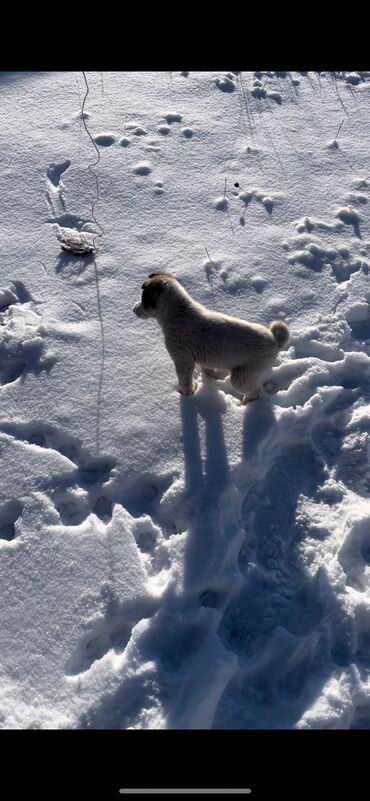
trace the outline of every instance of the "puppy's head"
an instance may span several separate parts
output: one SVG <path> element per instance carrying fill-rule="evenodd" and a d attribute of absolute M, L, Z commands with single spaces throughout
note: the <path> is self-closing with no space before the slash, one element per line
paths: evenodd
<path fill-rule="evenodd" d="M 160 272 L 150 274 L 147 280 L 143 283 L 141 301 L 135 304 L 133 310 L 136 315 L 141 318 L 156 318 L 158 307 L 165 293 L 166 287 L 170 281 L 176 281 L 176 278 L 172 274 L 164 272 Z"/>

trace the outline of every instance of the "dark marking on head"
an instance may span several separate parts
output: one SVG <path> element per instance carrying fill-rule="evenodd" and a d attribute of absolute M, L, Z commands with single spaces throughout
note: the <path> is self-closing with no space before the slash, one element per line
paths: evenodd
<path fill-rule="evenodd" d="M 155 273 L 151 273 L 146 281 L 142 285 L 142 304 L 145 310 L 155 309 L 160 295 L 164 290 L 167 284 L 171 281 L 177 281 L 174 275 L 166 272 L 159 272 Z"/>
<path fill-rule="evenodd" d="M 152 273 L 149 275 L 149 279 L 150 279 L 163 276 L 170 279 L 177 280 L 175 276 L 172 274 L 168 272 L 162 271 L 157 272 Z"/>
<path fill-rule="evenodd" d="M 160 283 L 156 283 L 147 281 L 142 285 L 143 292 L 142 293 L 142 305 L 144 309 L 155 309 L 156 307 L 159 296 L 164 288 Z"/>

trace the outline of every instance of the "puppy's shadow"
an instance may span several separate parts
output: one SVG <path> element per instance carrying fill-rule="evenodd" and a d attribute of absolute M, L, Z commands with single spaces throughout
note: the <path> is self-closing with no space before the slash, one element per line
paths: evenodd
<path fill-rule="evenodd" d="M 222 416 L 227 412 L 226 398 L 222 393 L 216 392 L 211 383 L 205 382 L 192 397 L 181 397 L 180 402 L 184 456 L 185 495 L 189 509 L 188 530 L 184 572 L 184 591 L 200 586 L 214 558 L 218 564 L 218 551 L 220 547 L 220 533 L 228 538 L 233 536 L 231 529 L 233 517 L 237 510 L 233 508 L 232 490 L 234 483 L 230 468 L 225 441 Z M 245 471 L 250 465 L 252 473 L 259 447 L 265 439 L 275 422 L 271 399 L 267 396 L 243 407 L 240 421 L 243 429 L 241 449 L 235 456 L 235 463 L 240 463 Z M 231 492 L 230 497 L 226 498 L 225 493 Z"/>
<path fill-rule="evenodd" d="M 184 577 L 184 590 L 188 589 L 200 581 L 209 561 L 209 557 L 218 534 L 219 499 L 229 484 L 229 467 L 222 423 L 222 416 L 226 410 L 226 404 L 221 395 L 215 393 L 205 386 L 191 398 L 181 397 L 180 401 L 184 454 L 185 494 L 192 502 L 191 506 L 192 510 L 187 541 Z M 202 452 L 199 422 L 204 423 L 205 455 L 202 459 Z"/>
<path fill-rule="evenodd" d="M 246 406 L 247 411 L 244 415 L 243 420 L 242 451 L 242 456 L 243 462 L 247 465 L 248 463 L 255 462 L 258 457 L 259 448 L 265 440 L 275 423 L 275 419 L 272 402 L 270 396 L 264 396 Z"/>

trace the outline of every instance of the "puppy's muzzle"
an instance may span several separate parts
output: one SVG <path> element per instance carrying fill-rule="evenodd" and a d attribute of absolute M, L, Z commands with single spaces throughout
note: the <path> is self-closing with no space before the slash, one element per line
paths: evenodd
<path fill-rule="evenodd" d="M 145 309 L 143 307 L 141 302 L 139 302 L 135 304 L 133 308 L 133 312 L 140 318 L 146 318 L 149 316 Z"/>

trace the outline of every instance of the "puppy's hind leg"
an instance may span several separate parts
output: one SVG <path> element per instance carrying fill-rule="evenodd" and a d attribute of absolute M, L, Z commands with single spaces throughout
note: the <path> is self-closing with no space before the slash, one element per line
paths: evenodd
<path fill-rule="evenodd" d="M 234 368 L 231 373 L 231 383 L 234 388 L 243 395 L 242 400 L 242 404 L 248 403 L 256 399 L 260 396 L 261 388 L 261 370 L 253 370 L 245 366 Z"/>
<path fill-rule="evenodd" d="M 200 366 L 202 373 L 208 377 L 216 379 L 224 379 L 228 374 L 231 371 L 219 368 L 206 367 L 202 365 L 200 365 Z"/>
<path fill-rule="evenodd" d="M 206 367 L 201 365 L 201 370 L 204 375 L 210 378 L 217 378 L 217 370 L 213 368 Z"/>

